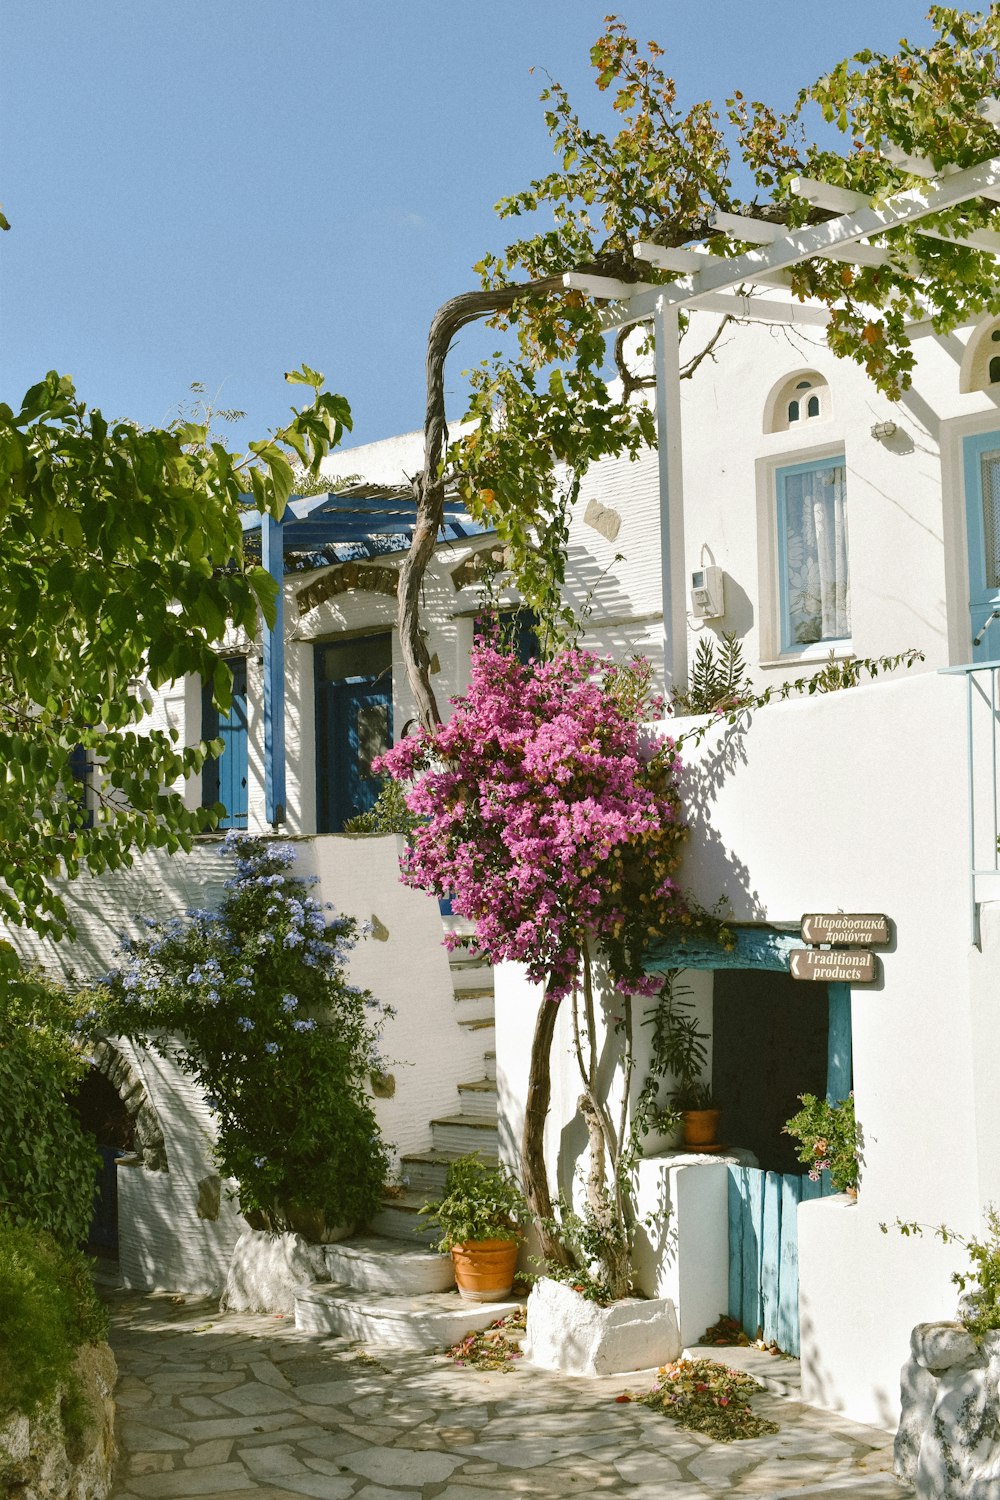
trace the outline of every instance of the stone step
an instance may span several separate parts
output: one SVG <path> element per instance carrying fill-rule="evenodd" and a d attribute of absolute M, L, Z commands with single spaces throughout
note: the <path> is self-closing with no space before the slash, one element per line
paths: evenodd
<path fill-rule="evenodd" d="M 474 1015 L 470 1016 L 459 1014 L 458 1019 L 458 1025 L 473 1031 L 495 1030 L 495 1018 L 492 1014 L 488 1017 Z"/>
<path fill-rule="evenodd" d="M 401 1171 L 410 1192 L 426 1195 L 427 1199 L 436 1199 L 444 1195 L 448 1166 L 462 1154 L 454 1151 L 436 1151 L 432 1150 L 401 1157 Z M 498 1165 L 498 1159 L 490 1156 L 485 1151 L 480 1153 L 482 1159 L 490 1165 Z"/>
<path fill-rule="evenodd" d="M 772 1393 L 795 1400 L 801 1400 L 801 1365 L 797 1356 L 775 1355 L 752 1347 L 734 1346 L 693 1345 L 683 1350 L 682 1357 L 686 1359 L 712 1359 L 750 1375 Z"/>
<path fill-rule="evenodd" d="M 384 1199 L 381 1207 L 371 1220 L 369 1228 L 375 1234 L 399 1241 L 412 1248 L 425 1248 L 439 1240 L 441 1232 L 438 1228 L 429 1224 L 426 1216 L 420 1216 L 420 1210 L 428 1200 L 427 1194 L 409 1189 L 393 1197 Z"/>
<path fill-rule="evenodd" d="M 334 1334 L 385 1347 L 419 1350 L 445 1350 L 473 1330 L 483 1329 L 520 1306 L 514 1299 L 496 1303 L 468 1303 L 456 1292 L 443 1292 L 413 1296 L 389 1296 L 334 1283 L 315 1283 L 295 1295 L 295 1327 L 301 1331 L 321 1335 Z"/>
<path fill-rule="evenodd" d="M 453 988 L 455 1001 L 464 1003 L 474 1000 L 485 1000 L 492 1006 L 495 1000 L 495 992 L 492 984 L 486 985 L 479 983 L 473 984 L 456 984 Z"/>
<path fill-rule="evenodd" d="M 367 1235 L 325 1246 L 324 1258 L 331 1281 L 348 1284 L 359 1290 L 412 1296 L 449 1290 L 455 1285 L 451 1256 L 427 1250 L 423 1245 L 412 1246 L 401 1240 L 378 1235 Z"/>
<path fill-rule="evenodd" d="M 449 964 L 454 976 L 465 974 L 481 975 L 485 972 L 492 974 L 492 967 L 489 960 L 484 956 L 475 951 L 464 948 L 452 949 L 449 955 Z"/>
<path fill-rule="evenodd" d="M 495 1122 L 497 1118 L 498 1098 L 495 1080 L 486 1078 L 457 1085 L 462 1115 L 487 1119 Z"/>
<path fill-rule="evenodd" d="M 497 1063 L 495 1050 L 489 1050 L 484 1055 L 485 1069 L 486 1077 L 495 1082 L 497 1077 Z"/>
<path fill-rule="evenodd" d="M 495 1019 L 495 1005 L 492 993 L 456 993 L 455 998 L 458 1007 L 457 1019 L 468 1021 L 477 1020 L 486 1024 L 493 1024 Z"/>
<path fill-rule="evenodd" d="M 495 1115 L 492 1120 L 468 1114 L 460 1114 L 431 1121 L 432 1145 L 435 1150 L 455 1152 L 465 1154 L 478 1151 L 485 1157 L 499 1157 L 499 1137 Z"/>

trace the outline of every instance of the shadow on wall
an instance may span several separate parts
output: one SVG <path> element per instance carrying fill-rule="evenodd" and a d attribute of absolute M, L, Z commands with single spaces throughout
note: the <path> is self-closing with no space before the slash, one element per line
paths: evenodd
<path fill-rule="evenodd" d="M 710 908 L 724 894 L 734 920 L 743 922 L 765 920 L 767 913 L 758 892 L 752 885 L 748 867 L 726 846 L 712 821 L 712 810 L 722 785 L 747 765 L 745 734 L 752 725 L 748 719 L 746 723 L 726 727 L 720 738 L 698 762 L 684 765 L 684 745 L 679 749 L 683 767 L 680 780 L 682 806 L 690 831 L 682 869 L 682 887 L 689 881 L 694 895 Z M 666 729 L 671 732 L 670 720 Z"/>
<path fill-rule="evenodd" d="M 800 1338 L 803 1351 L 809 1350 L 807 1357 L 810 1403 L 832 1411 L 844 1411 L 845 1403 L 817 1345 L 815 1326 L 810 1316 L 807 1296 L 800 1292 Z M 898 1400 L 894 1402 L 883 1388 L 876 1386 L 872 1392 L 876 1413 L 871 1419 L 873 1424 L 893 1432 L 898 1424 Z"/>

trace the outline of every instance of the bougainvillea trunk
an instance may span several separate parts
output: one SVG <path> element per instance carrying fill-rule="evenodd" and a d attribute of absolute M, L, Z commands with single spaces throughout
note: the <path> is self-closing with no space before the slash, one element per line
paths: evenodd
<path fill-rule="evenodd" d="M 550 1052 L 560 1005 L 546 992 L 539 1006 L 532 1043 L 521 1153 L 521 1173 L 524 1195 L 536 1218 L 543 1253 L 548 1260 L 566 1265 L 569 1259 L 566 1249 L 547 1226 L 554 1219 L 544 1156 L 544 1129 L 551 1096 Z"/>

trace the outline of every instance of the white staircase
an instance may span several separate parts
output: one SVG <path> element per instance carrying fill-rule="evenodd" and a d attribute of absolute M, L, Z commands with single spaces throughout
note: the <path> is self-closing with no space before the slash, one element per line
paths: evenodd
<path fill-rule="evenodd" d="M 465 937 L 449 956 L 458 1025 L 484 1032 L 484 1077 L 458 1085 L 458 1111 L 430 1121 L 431 1148 L 401 1157 L 402 1191 L 387 1197 L 366 1235 L 325 1248 L 330 1280 L 305 1287 L 295 1298 L 295 1327 L 319 1334 L 333 1333 L 375 1344 L 408 1349 L 443 1348 L 458 1341 L 466 1332 L 485 1327 L 517 1306 L 513 1301 L 485 1304 L 466 1301 L 455 1291 L 451 1257 L 429 1249 L 438 1234 L 418 1212 L 425 1203 L 443 1194 L 448 1165 L 458 1157 L 476 1151 L 486 1161 L 498 1161 L 497 1101 L 492 968 Z M 451 930 L 466 931 L 458 918 L 444 918 Z"/>

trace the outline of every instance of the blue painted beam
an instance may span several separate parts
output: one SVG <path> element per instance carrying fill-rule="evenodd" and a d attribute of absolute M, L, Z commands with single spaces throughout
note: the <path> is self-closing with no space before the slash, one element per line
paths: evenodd
<path fill-rule="evenodd" d="M 827 1102 L 835 1104 L 846 1098 L 850 1092 L 852 1084 L 852 1037 L 851 990 L 849 985 L 841 983 L 831 983 L 828 987 L 828 1039 Z"/>
<path fill-rule="evenodd" d="M 275 828 L 286 822 L 285 700 L 283 584 L 284 580 L 283 525 L 268 514 L 263 517 L 261 543 L 262 565 L 278 583 L 274 627 L 264 626 L 263 657 L 265 818 Z"/>
<path fill-rule="evenodd" d="M 654 940 L 647 951 L 644 966 L 648 972 L 663 972 L 673 969 L 762 969 L 780 972 L 788 972 L 790 952 L 805 946 L 798 934 L 766 927 L 730 926 L 737 941 L 734 949 L 726 950 L 713 943 L 666 940 Z"/>

